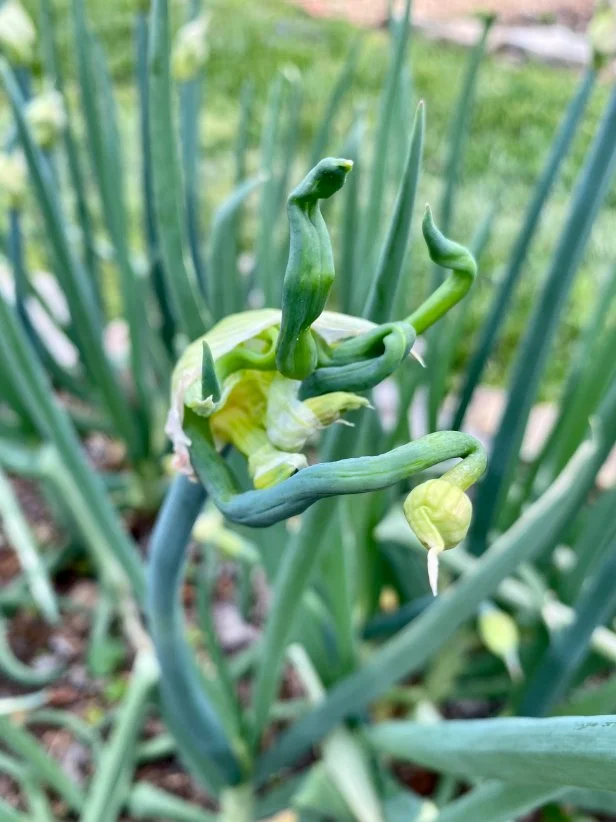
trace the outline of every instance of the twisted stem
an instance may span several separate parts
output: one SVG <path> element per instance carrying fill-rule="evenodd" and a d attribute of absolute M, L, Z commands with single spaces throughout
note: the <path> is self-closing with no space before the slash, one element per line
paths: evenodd
<path fill-rule="evenodd" d="M 317 164 L 291 194 L 288 201 L 288 213 L 290 228 L 290 247 L 288 263 L 283 283 L 281 328 L 276 351 L 277 368 L 283 375 L 293 379 L 304 379 L 315 369 L 317 362 L 317 349 L 310 327 L 323 311 L 334 279 L 334 259 L 328 230 L 319 207 L 319 200 L 329 198 L 342 187 L 345 177 L 353 165 L 350 160 L 327 158 Z"/>
<path fill-rule="evenodd" d="M 409 354 L 416 337 L 415 330 L 405 321 L 380 325 L 363 334 L 345 341 L 331 350 L 328 357 L 321 351 L 322 367 L 318 367 L 302 384 L 300 394 L 301 399 L 337 391 L 359 392 L 371 389 L 395 372 Z"/>
<path fill-rule="evenodd" d="M 436 322 L 464 297 L 474 282 L 477 272 L 476 262 L 470 251 L 465 247 L 445 237 L 435 224 L 430 207 L 427 205 L 422 227 L 423 235 L 432 261 L 452 271 L 452 275 L 436 289 L 430 297 L 405 320 L 414 327 L 418 336 Z"/>
<path fill-rule="evenodd" d="M 265 527 L 301 513 L 318 500 L 325 497 L 361 493 L 383 489 L 449 459 L 461 457 L 462 463 L 454 468 L 446 477 L 454 472 L 455 485 L 467 487 L 482 475 L 486 466 L 486 455 L 482 445 L 471 436 L 458 432 L 437 432 L 377 456 L 364 456 L 310 466 L 287 480 L 267 489 L 241 492 L 235 478 L 198 417 L 187 409 L 184 421 L 184 430 L 192 441 L 191 458 L 198 477 L 222 513 L 231 521 L 251 527 Z"/>
<path fill-rule="evenodd" d="M 187 640 L 180 598 L 180 592 L 188 546 L 193 525 L 204 504 L 206 493 L 200 485 L 189 481 L 186 477 L 177 477 L 165 500 L 150 542 L 147 586 L 148 623 L 161 671 L 161 693 L 167 721 L 185 758 L 211 788 L 217 790 L 225 784 L 235 784 L 241 780 L 241 767 L 215 709 L 205 693 Z"/>

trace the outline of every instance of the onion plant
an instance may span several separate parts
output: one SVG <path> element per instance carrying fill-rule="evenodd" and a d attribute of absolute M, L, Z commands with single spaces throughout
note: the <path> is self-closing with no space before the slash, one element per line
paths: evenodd
<path fill-rule="evenodd" d="M 593 60 L 560 124 L 482 328 L 471 329 L 471 359 L 464 375 L 451 373 L 485 250 L 499 222 L 494 202 L 466 245 L 455 241 L 464 158 L 491 18 L 471 54 L 449 137 L 441 202 L 423 212 L 421 250 L 412 244 L 426 125 L 426 105 L 415 100 L 408 52 L 411 2 L 390 24 L 391 56 L 374 129 L 345 103 L 362 47 L 356 40 L 329 97 L 307 152 L 298 137 L 303 78 L 289 66 L 273 78 L 264 110 L 258 115 L 249 83 L 239 101 L 233 188 L 206 226 L 201 182 L 204 160 L 200 132 L 210 19 L 194 1 L 174 34 L 168 0 L 134 11 L 138 178 L 126 173 L 126 143 L 108 62 L 80 0 L 63 13 L 41 0 L 37 25 L 17 0 L 0 4 L 0 75 L 10 119 L 0 156 L 0 192 L 7 213 L 0 245 L 9 273 L 0 280 L 0 516 L 22 571 L 0 591 L 0 670 L 20 691 L 0 698 L 0 770 L 19 787 L 21 805 L 0 804 L 1 818 L 47 822 L 57 816 L 95 822 L 119 819 L 247 820 L 510 820 L 545 804 L 610 815 L 616 807 L 613 779 L 616 635 L 609 626 L 616 613 L 612 579 L 616 533 L 614 494 L 599 474 L 616 440 L 615 267 L 606 272 L 563 386 L 552 431 L 532 462 L 519 454 L 571 287 L 616 169 L 616 92 L 611 90 L 599 125 L 584 120 L 588 103 L 613 43 L 611 9 L 601 8 L 592 28 Z M 132 666 L 120 705 L 100 724 L 50 705 L 52 688 L 65 674 L 63 667 L 43 671 L 18 659 L 10 643 L 10 619 L 19 610 L 33 607 L 54 629 L 69 606 L 53 585 L 57 573 L 85 556 L 98 581 L 86 662 L 91 676 L 109 677 L 127 658 Z M 554 226 L 554 254 L 519 344 L 502 422 L 488 448 L 463 427 L 520 278 L 525 276 L 535 234 L 567 154 L 582 124 L 594 132 L 562 226 Z M 214 617 L 215 586 L 222 562 L 235 569 L 235 612 L 248 620 L 259 577 L 268 589 L 266 612 L 251 645 L 234 655 L 224 653 Z M 43 551 L 10 482 L 12 475 L 38 486 L 65 539 Z M 209 797 L 205 808 L 147 781 L 140 765 L 175 756 Z M 88 777 L 80 784 L 70 778 L 36 734 L 37 726 L 61 727 L 89 751 Z M 95 469 L 83 445 L 96 432 L 123 447 L 120 470 Z M 397 776 L 404 761 L 434 772 L 434 787 L 419 793 Z M 69 15 L 74 59 L 67 72 L 55 42 Z M 183 611 L 185 577 L 196 590 L 198 640 Z M 416 266 L 419 253 L 433 264 L 431 289 L 419 298 Z M 135 511 L 149 525 L 146 553 L 126 525 Z M 417 436 L 414 410 L 426 402 L 428 433 Z M 258 120 L 262 124 L 258 168 L 248 148 Z M 33 249 L 44 256 L 52 277 L 32 272 Z M 481 718 L 461 718 L 467 699 L 479 701 Z M 110 330 L 121 325 L 127 341 L 117 349 L 110 344 Z M 282 699 L 283 684 L 296 680 L 298 698 Z M 150 715 L 161 718 L 154 737 L 144 733 Z"/>

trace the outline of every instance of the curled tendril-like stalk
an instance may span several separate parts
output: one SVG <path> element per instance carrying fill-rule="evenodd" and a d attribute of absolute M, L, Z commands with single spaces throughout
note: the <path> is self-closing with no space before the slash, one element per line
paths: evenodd
<path fill-rule="evenodd" d="M 432 261 L 445 268 L 449 269 L 452 273 L 419 308 L 414 311 L 406 320 L 414 329 L 418 336 L 443 316 L 467 294 L 475 279 L 477 272 L 476 262 L 470 251 L 465 247 L 445 237 L 435 224 L 430 207 L 427 204 L 422 226 L 423 235 Z"/>
<path fill-rule="evenodd" d="M 383 489 L 449 459 L 461 458 L 456 476 L 465 478 L 470 484 L 482 475 L 486 466 L 485 450 L 475 438 L 460 432 L 439 432 L 429 435 L 380 455 L 353 458 L 309 466 L 285 481 L 266 489 L 241 492 L 236 479 L 196 414 L 188 411 L 185 418 L 185 430 L 192 442 L 191 457 L 197 476 L 225 517 L 233 522 L 253 527 L 264 527 L 298 514 L 323 497 L 360 493 Z"/>
<path fill-rule="evenodd" d="M 335 391 L 366 391 L 379 384 L 399 368 L 410 352 L 416 337 L 415 331 L 411 325 L 405 322 L 383 324 L 359 336 L 343 342 L 329 352 L 322 351 L 317 369 L 301 384 L 300 397 L 305 398 Z"/>
<path fill-rule="evenodd" d="M 314 168 L 291 194 L 288 201 L 288 213 L 290 225 L 290 252 L 283 285 L 282 304 L 282 319 L 276 354 L 277 368 L 285 377 L 302 380 L 315 370 L 317 360 L 317 347 L 311 332 L 311 326 L 323 311 L 334 279 L 334 260 L 328 231 L 319 207 L 319 200 L 328 198 L 341 188 L 353 164 L 350 160 L 326 158 Z"/>

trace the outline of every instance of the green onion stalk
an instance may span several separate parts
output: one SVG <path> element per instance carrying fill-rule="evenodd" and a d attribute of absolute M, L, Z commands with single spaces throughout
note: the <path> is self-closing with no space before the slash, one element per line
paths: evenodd
<path fill-rule="evenodd" d="M 193 525 L 208 496 L 228 521 L 250 527 L 265 527 L 300 514 L 321 499 L 384 489 L 452 458 L 460 461 L 441 476 L 415 486 L 403 505 L 408 523 L 428 551 L 429 580 L 436 595 L 439 553 L 463 540 L 471 521 L 472 505 L 465 491 L 485 473 L 487 455 L 474 437 L 455 431 L 436 432 L 377 456 L 362 456 L 309 465 L 305 450 L 321 431 L 342 420 L 347 411 L 371 412 L 366 393 L 393 374 L 411 356 L 417 335 L 426 331 L 466 295 L 476 276 L 476 264 L 469 250 L 442 236 L 427 206 L 422 230 L 431 259 L 452 272 L 433 294 L 406 318 L 383 324 L 324 310 L 334 281 L 334 259 L 329 235 L 319 204 L 341 189 L 353 163 L 349 160 L 329 158 L 320 161 L 289 196 L 290 251 L 282 289 L 282 307 L 248 311 L 228 316 L 188 346 L 174 369 L 166 431 L 174 446 L 174 465 L 180 474 L 168 494 L 152 538 L 148 579 L 150 626 L 160 665 L 163 702 L 185 758 L 215 793 L 223 794 L 225 808 L 230 785 L 240 797 L 251 777 L 253 752 L 243 740 L 231 738 L 203 693 L 184 635 L 179 597 L 186 552 Z M 224 457 L 231 446 L 245 456 L 252 487 L 243 488 Z M 315 550 L 303 540 L 301 550 Z"/>

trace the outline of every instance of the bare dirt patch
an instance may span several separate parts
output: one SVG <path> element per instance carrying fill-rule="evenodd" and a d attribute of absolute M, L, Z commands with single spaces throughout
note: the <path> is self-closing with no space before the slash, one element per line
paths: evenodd
<path fill-rule="evenodd" d="M 497 13 L 500 19 L 505 22 L 536 21 L 543 18 L 550 18 L 575 25 L 578 20 L 587 20 L 592 13 L 593 0 L 415 0 L 413 10 L 415 19 L 445 20 L 455 17 L 461 17 L 487 11 Z M 330 17 L 346 17 L 361 25 L 379 25 L 387 18 L 388 0 L 293 0 L 311 14 Z M 398 1 L 397 5 L 401 6 L 402 2 Z"/>

